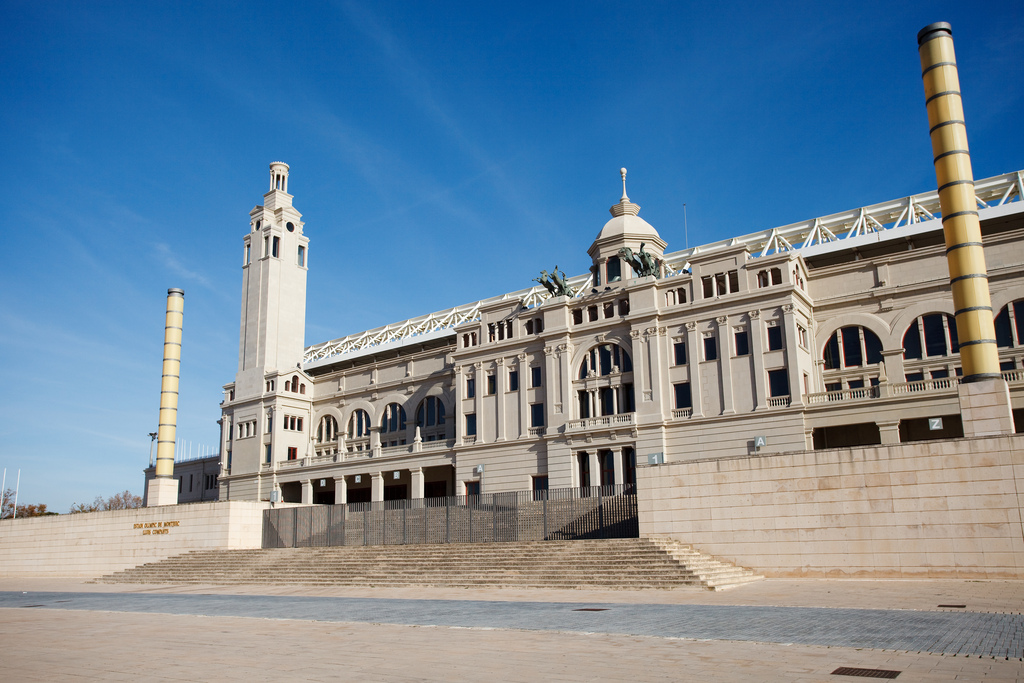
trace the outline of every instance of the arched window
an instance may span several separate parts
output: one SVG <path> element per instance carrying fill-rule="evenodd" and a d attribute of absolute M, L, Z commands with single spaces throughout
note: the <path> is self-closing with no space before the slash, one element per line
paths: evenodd
<path fill-rule="evenodd" d="M 363 409 L 358 409 L 353 412 L 349 422 L 347 433 L 349 439 L 355 439 L 368 437 L 370 432 L 370 420 L 368 414 Z"/>
<path fill-rule="evenodd" d="M 294 375 L 291 381 L 291 391 L 295 392 L 299 392 L 299 380 L 297 375 Z"/>
<path fill-rule="evenodd" d="M 331 415 L 325 415 L 320 421 L 317 429 L 316 436 L 317 443 L 331 442 L 336 440 L 338 433 L 338 425 L 336 419 Z"/>
<path fill-rule="evenodd" d="M 882 354 L 882 345 L 877 335 L 870 330 L 861 326 L 847 326 L 833 333 L 824 347 L 823 354 L 826 370 L 849 368 L 880 363 L 883 359 Z"/>
<path fill-rule="evenodd" d="M 922 316 L 914 320 L 908 328 L 903 338 L 902 343 L 904 350 L 904 359 L 921 359 L 925 357 L 936 357 L 946 356 L 958 353 L 959 347 L 955 318 L 949 314 L 935 313 Z"/>
<path fill-rule="evenodd" d="M 630 357 L 626 350 L 617 344 L 605 343 L 592 348 L 584 358 L 580 368 L 579 379 L 585 379 L 593 372 L 600 376 L 606 376 L 612 373 L 613 369 L 623 373 L 629 372 L 633 370 Z"/>
<path fill-rule="evenodd" d="M 421 429 L 421 439 L 425 441 L 432 441 L 446 438 L 445 409 L 444 404 L 439 397 L 429 396 L 419 403 L 416 413 L 415 425 Z"/>
<path fill-rule="evenodd" d="M 404 431 L 406 428 L 406 415 L 403 407 L 396 403 L 387 404 L 382 416 L 381 427 L 381 434 Z"/>
<path fill-rule="evenodd" d="M 997 346 L 1001 348 L 1010 348 L 1024 346 L 1024 300 L 1019 300 L 1003 307 L 994 319 L 996 335 Z"/>

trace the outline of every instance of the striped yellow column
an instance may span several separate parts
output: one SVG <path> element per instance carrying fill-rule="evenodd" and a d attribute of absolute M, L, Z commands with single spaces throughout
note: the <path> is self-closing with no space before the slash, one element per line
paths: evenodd
<path fill-rule="evenodd" d="M 155 472 L 156 477 L 171 478 L 173 474 L 175 448 L 183 315 L 184 290 L 179 289 L 168 289 L 161 389 Z"/>
<path fill-rule="evenodd" d="M 939 22 L 927 26 L 918 33 L 918 43 L 942 217 L 947 257 L 963 371 L 963 383 L 1000 378 L 998 355 L 983 247 L 951 29 L 949 23 Z"/>

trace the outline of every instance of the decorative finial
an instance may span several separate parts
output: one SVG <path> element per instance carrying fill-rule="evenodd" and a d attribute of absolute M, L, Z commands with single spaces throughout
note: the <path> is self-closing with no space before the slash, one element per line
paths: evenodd
<path fill-rule="evenodd" d="M 626 180 L 627 168 L 620 168 L 620 174 L 622 178 L 623 190 L 622 196 L 619 203 L 612 206 L 609 210 L 613 217 L 617 217 L 625 215 L 631 215 L 636 216 L 639 212 L 641 206 L 631 203 L 627 195 L 626 188 Z"/>

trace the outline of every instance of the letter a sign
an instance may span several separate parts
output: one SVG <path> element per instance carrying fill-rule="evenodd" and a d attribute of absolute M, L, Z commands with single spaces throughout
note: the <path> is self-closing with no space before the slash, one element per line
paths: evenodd
<path fill-rule="evenodd" d="M 755 448 L 759 448 L 767 446 L 767 440 L 766 436 L 756 436 L 754 440 L 754 444 Z"/>

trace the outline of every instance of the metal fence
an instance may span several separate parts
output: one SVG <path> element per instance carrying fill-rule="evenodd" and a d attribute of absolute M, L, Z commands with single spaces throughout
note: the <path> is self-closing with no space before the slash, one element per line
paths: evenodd
<path fill-rule="evenodd" d="M 468 496 L 329 505 L 316 505 L 265 510 L 263 520 L 263 548 L 445 543 L 478 543 L 605 538 L 633 538 L 639 535 L 635 485 L 497 493 Z"/>

